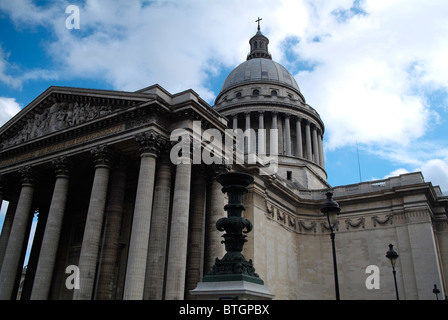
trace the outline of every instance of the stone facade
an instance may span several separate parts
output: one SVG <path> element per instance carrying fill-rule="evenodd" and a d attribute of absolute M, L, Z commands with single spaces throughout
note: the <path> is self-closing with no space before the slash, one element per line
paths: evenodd
<path fill-rule="evenodd" d="M 432 290 L 434 283 L 445 295 L 448 267 L 448 197 L 417 172 L 383 180 L 331 187 L 326 180 L 323 140 L 325 127 L 316 110 L 307 104 L 294 78 L 280 65 L 274 62 L 267 49 L 269 41 L 260 31 L 250 39 L 251 52 L 246 61 L 230 74 L 212 108 L 192 90 L 171 94 L 157 84 L 135 92 L 127 92 L 58 87 L 50 87 L 0 129 L 0 201 L 10 202 L 0 236 L 0 299 L 16 298 L 20 283 L 20 299 L 195 299 L 190 293 L 211 269 L 216 257 L 222 258 L 225 252 L 216 223 L 224 215 L 225 196 L 215 178 L 221 172 L 232 170 L 252 174 L 255 178 L 244 198 L 244 216 L 255 226 L 248 235 L 243 254 L 252 261 L 257 272 L 276 299 L 334 299 L 334 289 L 332 257 L 328 222 L 319 209 L 329 188 L 342 209 L 335 229 L 341 299 L 395 299 L 395 292 L 390 263 L 385 257 L 389 242 L 393 243 L 400 256 L 396 267 L 398 288 L 401 299 L 434 299 Z M 252 147 L 257 161 L 251 163 L 220 162 L 211 164 L 195 163 L 187 153 L 173 163 L 173 149 L 179 142 L 177 132 L 193 138 L 197 122 L 203 132 L 210 129 L 226 138 L 227 130 L 255 129 L 245 153 Z M 20 281 L 25 251 L 33 213 L 38 213 L 38 223 L 24 282 Z M 262 154 L 277 154 L 278 170 L 267 175 L 260 159 Z M 379 289 L 368 289 L 366 268 L 372 264 L 379 269 Z M 210 149 L 209 140 L 186 146 L 192 154 Z M 279 134 L 262 136 L 260 129 Z M 73 288 L 76 276 L 79 281 L 79 288 Z"/>

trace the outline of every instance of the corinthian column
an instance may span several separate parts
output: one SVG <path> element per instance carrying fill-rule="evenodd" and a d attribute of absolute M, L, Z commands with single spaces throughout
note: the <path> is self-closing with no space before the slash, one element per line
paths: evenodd
<path fill-rule="evenodd" d="M 296 156 L 301 158 L 303 157 L 302 144 L 302 137 L 301 120 L 298 116 L 298 118 L 296 118 Z"/>
<path fill-rule="evenodd" d="M 22 182 L 22 186 L 9 238 L 0 274 L 0 300 L 7 300 L 12 299 L 17 272 L 20 267 L 22 249 L 25 244 L 27 229 L 31 215 L 32 204 L 34 191 L 34 186 L 31 167 L 27 166 L 19 170 Z"/>
<path fill-rule="evenodd" d="M 204 248 L 205 219 L 206 201 L 206 193 L 207 185 L 205 169 L 201 164 L 194 169 L 194 177 L 192 181 L 192 195 L 191 214 L 189 230 L 190 230 L 187 260 L 186 281 L 186 299 L 192 298 L 189 291 L 194 289 L 199 281 L 201 281 L 203 274 Z"/>
<path fill-rule="evenodd" d="M 291 148 L 291 139 L 290 120 L 290 114 L 285 114 L 285 120 L 284 118 L 285 126 L 285 136 L 286 154 L 287 156 L 291 156 L 292 155 Z"/>
<path fill-rule="evenodd" d="M 65 156 L 56 159 L 52 161 L 56 175 L 56 180 L 50 207 L 46 224 L 36 271 L 31 296 L 31 300 L 46 300 L 48 296 L 56 260 L 56 256 L 66 204 L 69 186 L 69 171 L 70 165 Z"/>
<path fill-rule="evenodd" d="M 14 218 L 15 211 L 17 206 L 17 198 L 13 201 L 10 200 L 6 214 L 4 219 L 0 237 L 0 269 L 1 271 L 3 261 L 8 243 L 9 238 Z"/>
<path fill-rule="evenodd" d="M 263 111 L 259 111 L 259 121 L 258 140 L 258 154 L 261 155 L 266 155 L 266 139 L 264 127 L 264 113 Z"/>
<path fill-rule="evenodd" d="M 169 219 L 171 196 L 171 181 L 172 175 L 171 171 L 172 167 L 169 156 L 169 151 L 163 153 L 158 162 L 158 166 L 156 176 L 156 181 L 154 193 L 154 200 L 151 224 L 150 238 L 149 242 L 148 255 L 146 270 L 144 299 L 159 300 L 163 299 L 163 292 L 165 269 L 169 224 Z"/>
<path fill-rule="evenodd" d="M 126 161 L 121 155 L 115 162 L 113 171 L 111 175 L 110 192 L 109 200 L 106 211 L 104 238 L 101 255 L 101 262 L 99 267 L 99 271 L 96 294 L 96 299 L 101 300 L 110 300 L 114 299 L 114 293 L 115 273 L 116 261 L 119 245 L 119 239 L 123 213 L 123 208 L 126 183 Z"/>
<path fill-rule="evenodd" d="M 168 300 L 182 300 L 184 297 L 185 281 L 188 237 L 189 217 L 190 195 L 191 171 L 191 162 L 190 158 L 182 158 L 176 169 L 175 184 L 174 188 L 171 225 L 167 269 L 167 275 L 165 297 Z"/>
<path fill-rule="evenodd" d="M 74 300 L 91 300 L 93 293 L 93 289 L 100 244 L 101 233 L 108 187 L 111 156 L 107 146 L 102 146 L 91 149 L 91 153 L 94 158 L 95 168 L 94 178 L 88 210 L 78 266 L 79 267 L 80 289 L 75 289 L 73 297 Z"/>
<path fill-rule="evenodd" d="M 319 165 L 320 165 L 320 161 L 318 143 L 317 130 L 316 126 L 313 126 L 312 135 L 313 140 L 314 158 L 314 162 Z"/>
<path fill-rule="evenodd" d="M 233 123 L 232 125 L 234 130 L 237 129 L 238 129 L 238 114 L 235 114 L 231 117 L 233 117 Z"/>
<path fill-rule="evenodd" d="M 271 114 L 272 114 L 272 118 L 270 136 L 270 149 L 269 151 L 271 155 L 278 155 L 279 153 L 279 145 L 278 141 L 279 137 L 278 126 L 278 120 L 277 122 L 278 112 L 276 111 L 272 111 Z"/>
<path fill-rule="evenodd" d="M 319 131 L 318 134 L 318 142 L 320 158 L 320 164 L 322 168 L 325 168 L 325 162 L 323 146 L 323 137 L 321 131 Z"/>
<path fill-rule="evenodd" d="M 307 159 L 311 161 L 312 161 L 312 150 L 311 139 L 310 122 L 308 121 L 306 121 L 305 126 L 306 141 Z"/>
<path fill-rule="evenodd" d="M 150 230 L 154 188 L 156 161 L 157 155 L 164 141 L 162 137 L 152 130 L 136 136 L 136 140 L 140 145 L 141 161 L 136 196 L 130 241 L 123 300 L 142 300 L 144 292 L 148 249 L 148 245 Z"/>
<path fill-rule="evenodd" d="M 3 188 L 0 184 L 0 210 L 1 209 L 3 201 Z M 1 184 L 1 173 L 0 175 L 0 182 Z"/>

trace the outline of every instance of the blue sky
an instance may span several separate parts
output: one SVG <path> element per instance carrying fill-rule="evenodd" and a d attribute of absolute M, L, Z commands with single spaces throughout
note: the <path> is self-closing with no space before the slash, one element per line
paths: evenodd
<path fill-rule="evenodd" d="M 227 74 L 244 60 L 249 49 L 248 40 L 256 31 L 255 18 L 262 17 L 262 31 L 270 40 L 270 49 L 274 60 L 284 65 L 295 77 L 308 103 L 319 112 L 326 126 L 324 139 L 328 180 L 334 186 L 379 179 L 403 172 L 422 171 L 426 179 L 448 191 L 448 61 L 448 23 L 445 18 L 448 13 L 448 2 L 441 0 L 422 1 L 402 0 L 385 1 L 351 0 L 318 1 L 304 0 L 255 1 L 206 1 L 196 0 L 180 1 L 106 0 L 70 1 L 0 0 L 0 124 L 7 120 L 51 85 L 134 91 L 157 82 L 172 93 L 192 88 L 212 105 Z M 79 7 L 80 29 L 66 29 L 67 6 L 73 4 Z M 358 154 L 360 159 L 361 177 L 358 168 Z"/>
<path fill-rule="evenodd" d="M 192 88 L 212 105 L 228 73 L 244 60 L 249 49 L 248 40 L 256 31 L 255 18 L 262 17 L 262 31 L 270 40 L 270 49 L 274 60 L 284 65 L 295 77 L 308 103 L 319 112 L 326 126 L 324 139 L 328 180 L 334 186 L 378 179 L 405 172 L 422 171 L 426 179 L 448 191 L 448 62 L 448 24 L 446 20 L 448 5 L 446 1 L 379 0 L 289 1 L 229 1 L 173 0 L 169 1 L 107 0 L 69 1 L 0 0 L 0 124 L 7 120 L 51 85 L 134 91 L 157 82 L 172 93 Z M 67 5 L 79 7 L 80 29 L 66 29 Z M 358 168 L 358 154 L 360 159 L 361 177 Z"/>
<path fill-rule="evenodd" d="M 269 48 L 274 60 L 284 65 L 295 77 L 307 102 L 319 112 L 326 126 L 324 141 L 328 182 L 335 186 L 380 179 L 406 172 L 421 171 L 426 179 L 448 192 L 448 22 L 448 2 L 444 0 L 244 0 L 173 0 L 161 1 L 127 0 L 47 1 L 25 0 L 0 0 L 0 124 L 4 123 L 51 85 L 132 91 L 157 83 L 172 93 L 192 88 L 212 105 L 227 75 L 240 63 L 244 61 L 249 50 L 248 40 L 256 33 L 256 17 L 262 17 L 262 31 L 270 40 Z M 67 5 L 79 6 L 80 29 L 66 29 Z M 359 175 L 358 156 L 361 170 Z"/>

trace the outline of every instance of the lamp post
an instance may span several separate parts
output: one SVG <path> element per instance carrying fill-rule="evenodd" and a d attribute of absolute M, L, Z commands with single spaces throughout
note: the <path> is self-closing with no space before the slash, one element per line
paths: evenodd
<path fill-rule="evenodd" d="M 327 199 L 325 203 L 321 207 L 321 212 L 326 215 L 329 224 L 332 247 L 333 260 L 334 276 L 335 288 L 336 300 L 340 300 L 339 287 L 338 277 L 337 264 L 335 244 L 335 237 L 334 228 L 336 224 L 337 220 L 337 216 L 340 212 L 340 208 L 337 202 L 332 199 L 333 193 L 329 191 L 326 194 Z"/>
<path fill-rule="evenodd" d="M 389 252 L 388 250 L 386 256 L 391 262 L 391 263 L 393 271 L 394 280 L 396 295 L 396 299 L 399 300 L 399 296 L 398 291 L 396 277 L 395 265 L 397 260 L 399 256 L 397 252 L 393 249 L 393 245 L 391 244 L 389 244 Z"/>
<path fill-rule="evenodd" d="M 255 180 L 251 175 L 240 172 L 228 172 L 217 175 L 216 180 L 223 186 L 222 191 L 228 194 L 229 203 L 225 205 L 224 210 L 227 211 L 227 217 L 219 219 L 216 223 L 216 229 L 227 232 L 223 235 L 226 253 L 222 259 L 216 258 L 215 263 L 210 271 L 203 279 L 204 282 L 223 281 L 239 281 L 243 280 L 259 284 L 264 285 L 264 282 L 255 271 L 252 260 L 247 261 L 242 253 L 245 242 L 247 242 L 245 234 L 251 231 L 253 227 L 252 223 L 248 220 L 242 217 L 242 211 L 246 209 L 242 202 L 243 194 L 248 193 L 247 186 Z"/>
<path fill-rule="evenodd" d="M 432 291 L 436 296 L 436 300 L 438 300 L 438 295 L 440 292 L 440 290 L 438 289 L 436 284 L 434 284 L 434 289 Z"/>

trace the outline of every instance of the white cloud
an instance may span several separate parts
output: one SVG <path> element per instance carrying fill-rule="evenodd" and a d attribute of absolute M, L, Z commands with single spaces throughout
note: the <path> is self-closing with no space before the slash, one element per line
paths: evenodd
<path fill-rule="evenodd" d="M 210 87 L 208 75 L 216 75 L 222 66 L 233 67 L 244 61 L 249 49 L 248 40 L 256 31 L 255 19 L 259 16 L 264 17 L 262 24 L 263 32 L 269 35 L 272 44 L 271 49 L 274 56 L 281 57 L 280 43 L 285 36 L 300 33 L 306 23 L 306 12 L 301 1 L 281 0 L 273 4 L 269 0 L 241 1 L 234 0 L 224 1 L 205 1 L 201 0 L 179 1 L 175 0 L 159 1 L 140 1 L 134 0 L 124 1 L 112 0 L 108 1 L 88 0 L 80 6 L 81 30 L 69 30 L 65 28 L 65 2 L 56 2 L 38 7 L 30 0 L 18 0 L 12 2 L 0 4 L 0 8 L 7 12 L 18 27 L 23 28 L 46 24 L 55 33 L 55 40 L 48 45 L 48 52 L 61 67 L 59 78 L 68 77 L 94 78 L 108 81 L 117 90 L 136 90 L 158 82 L 172 93 L 191 88 L 198 92 L 204 99 L 212 103 L 216 94 Z"/>
<path fill-rule="evenodd" d="M 17 89 L 21 89 L 22 85 L 22 82 L 18 79 L 8 74 L 8 70 L 10 67 L 10 63 L 9 65 L 8 58 L 9 54 L 5 52 L 0 43 L 0 82 L 1 82 L 13 88 Z"/>
<path fill-rule="evenodd" d="M 425 135 L 429 124 L 437 120 L 439 115 L 426 104 L 425 92 L 421 89 L 448 87 L 447 78 L 448 70 L 446 60 L 448 44 L 448 39 L 442 35 L 448 33 L 448 26 L 445 22 L 444 14 L 448 13 L 448 5 L 443 1 L 420 2 L 416 1 L 375 1 L 363 1 L 365 13 L 354 15 L 341 22 L 334 13 L 339 5 L 334 3 L 320 2 L 319 15 L 307 25 L 306 34 L 295 48 L 300 59 L 313 61 L 318 66 L 312 71 L 300 72 L 297 76 L 299 83 L 309 103 L 319 111 L 327 126 L 329 137 L 327 147 L 333 149 L 357 142 L 379 145 L 406 144 Z M 346 7 L 352 2 L 348 0 Z"/>
<path fill-rule="evenodd" d="M 448 6 L 446 0 L 419 1 L 401 0 L 339 0 L 335 1 L 313 0 L 291 0 L 215 1 L 193 0 L 186 1 L 88 0 L 80 4 L 81 30 L 69 30 L 65 28 L 65 8 L 69 1 L 50 2 L 44 6 L 37 6 L 30 0 L 0 1 L 0 9 L 7 13 L 19 28 L 46 26 L 52 30 L 54 37 L 48 45 L 48 52 L 60 69 L 56 71 L 30 70 L 24 72 L 23 81 L 40 77 L 53 78 L 91 78 L 109 82 L 117 90 L 136 90 L 157 82 L 173 93 L 191 88 L 198 92 L 204 99 L 212 103 L 216 93 L 210 88 L 209 75 L 217 75 L 224 67 L 231 68 L 244 61 L 249 49 L 248 40 L 256 31 L 255 18 L 262 17 L 262 32 L 270 38 L 269 48 L 275 60 L 287 66 L 308 64 L 315 67 L 300 72 L 293 68 L 300 87 L 309 104 L 319 112 L 326 125 L 326 149 L 331 151 L 357 142 L 372 154 L 388 159 L 408 169 L 422 168 L 431 173 L 430 159 L 446 159 L 441 150 L 448 150 L 446 143 L 426 145 L 429 128 L 440 123 L 439 110 L 428 104 L 428 95 L 435 90 L 448 90 L 448 25 L 446 21 Z M 295 54 L 296 60 L 286 55 L 282 47 L 287 39 L 299 39 L 289 51 Z M 0 62 L 0 76 L 7 74 L 2 64 L 6 59 L 4 54 Z"/>
<path fill-rule="evenodd" d="M 407 169 L 403 168 L 399 168 L 399 169 L 394 170 L 383 178 L 384 179 L 386 179 L 392 177 L 398 176 L 404 174 L 410 173 Z"/>
<path fill-rule="evenodd" d="M 442 192 L 448 192 L 448 157 L 444 158 L 430 159 L 423 162 L 418 166 L 412 167 L 412 171 L 405 168 L 399 168 L 391 172 L 384 177 L 384 179 L 412 172 L 421 172 L 426 182 L 431 182 L 435 186 L 440 186 Z"/>
<path fill-rule="evenodd" d="M 21 109 L 20 105 L 15 101 L 15 98 L 1 97 L 0 98 L 0 126 L 1 126 L 5 123 L 11 118 L 18 113 Z"/>
<path fill-rule="evenodd" d="M 448 192 L 448 157 L 443 159 L 432 159 L 424 163 L 423 163 L 421 167 L 416 169 L 416 171 L 420 171 L 424 174 L 425 181 L 430 182 L 434 185 L 440 186 L 443 192 Z"/>

